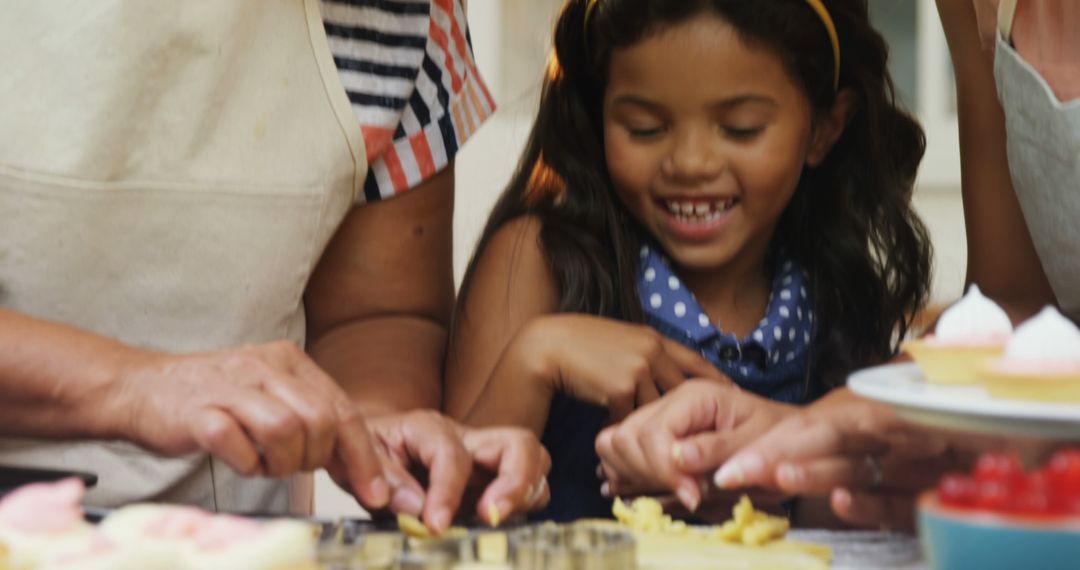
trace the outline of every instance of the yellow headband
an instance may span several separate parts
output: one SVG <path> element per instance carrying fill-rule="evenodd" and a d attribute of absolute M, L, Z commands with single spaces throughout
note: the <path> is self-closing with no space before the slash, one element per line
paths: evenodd
<path fill-rule="evenodd" d="M 838 35 L 833 21 L 827 9 L 821 0 L 805 0 L 819 17 L 824 25 L 830 40 L 832 48 L 834 60 L 833 85 L 836 90 L 839 84 L 840 66 L 840 49 Z M 584 27 L 587 33 L 589 22 L 599 0 L 588 0 L 588 4 L 584 18 Z"/>
<path fill-rule="evenodd" d="M 829 37 L 832 47 L 834 59 L 834 69 L 833 80 L 834 90 L 838 88 L 840 72 L 840 49 L 838 35 L 833 21 L 827 9 L 821 0 L 806 0 L 811 7 L 817 13 L 825 27 Z"/>

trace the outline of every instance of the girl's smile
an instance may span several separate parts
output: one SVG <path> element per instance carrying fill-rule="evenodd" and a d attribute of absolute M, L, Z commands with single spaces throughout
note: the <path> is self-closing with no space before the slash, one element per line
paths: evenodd
<path fill-rule="evenodd" d="M 719 237 L 732 215 L 733 209 L 740 203 L 737 197 L 686 196 L 662 198 L 655 202 L 668 212 L 667 228 L 670 233 L 688 242 L 705 241 Z"/>

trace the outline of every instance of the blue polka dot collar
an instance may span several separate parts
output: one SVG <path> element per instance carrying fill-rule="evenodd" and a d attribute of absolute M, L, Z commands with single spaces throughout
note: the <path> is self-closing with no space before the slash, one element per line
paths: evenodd
<path fill-rule="evenodd" d="M 804 270 L 788 259 L 780 259 L 774 275 L 766 313 L 756 329 L 740 340 L 732 333 L 725 333 L 713 323 L 693 295 L 673 272 L 666 257 L 654 246 L 646 245 L 641 250 L 641 263 L 638 270 L 638 291 L 647 320 L 667 333 L 682 332 L 685 342 L 700 349 L 707 358 L 715 363 L 739 364 L 743 374 L 752 374 L 746 370 L 745 365 L 752 362 L 760 372 L 774 365 L 804 360 L 810 342 L 814 316 L 807 286 L 808 277 Z"/>

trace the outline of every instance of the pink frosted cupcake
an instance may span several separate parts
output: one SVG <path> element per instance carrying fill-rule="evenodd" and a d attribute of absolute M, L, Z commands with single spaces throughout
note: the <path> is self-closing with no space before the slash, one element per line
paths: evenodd
<path fill-rule="evenodd" d="M 1080 401 L 1080 329 L 1052 307 L 1046 307 L 1039 314 L 1020 325 L 1007 346 L 1003 357 L 987 362 L 984 373 L 988 392 L 993 396 L 1003 398 L 1071 403 Z"/>
<path fill-rule="evenodd" d="M 82 508 L 80 504 L 85 492 L 82 481 L 72 478 L 53 483 L 42 483 L 23 486 L 4 497 L 0 502 L 0 545 L 6 550 L 7 566 L 14 570 L 37 568 L 58 553 L 68 549 L 82 547 L 92 540 L 92 527 L 84 521 Z"/>
<path fill-rule="evenodd" d="M 980 372 L 987 361 L 1001 355 L 1012 332 L 1012 325 L 1007 315 L 996 303 L 982 295 L 978 287 L 973 284 L 966 295 L 942 314 L 933 333 L 921 339 L 904 343 L 903 350 L 912 356 L 929 382 L 945 384 L 973 384 L 978 382 Z"/>

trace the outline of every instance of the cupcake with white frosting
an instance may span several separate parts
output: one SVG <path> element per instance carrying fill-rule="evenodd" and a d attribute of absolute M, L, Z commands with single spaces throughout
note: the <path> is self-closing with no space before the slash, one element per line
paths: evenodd
<path fill-rule="evenodd" d="M 910 354 L 922 369 L 927 380 L 934 383 L 953 384 L 972 384 L 978 382 L 980 373 L 986 362 L 1002 354 L 1012 333 L 1012 325 L 1004 310 L 994 302 L 983 295 L 974 283 L 963 298 L 941 314 L 934 332 L 919 340 L 905 342 L 903 349 Z"/>
<path fill-rule="evenodd" d="M 1080 329 L 1073 323 L 1052 307 L 1046 307 L 1039 314 L 1020 325 L 1008 343 L 1003 356 L 989 361 L 984 370 L 987 390 L 992 396 L 1004 398 L 1058 402 L 1080 402 Z"/>

